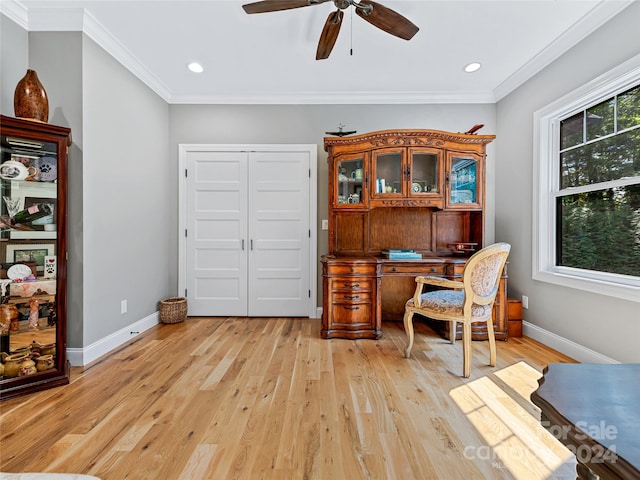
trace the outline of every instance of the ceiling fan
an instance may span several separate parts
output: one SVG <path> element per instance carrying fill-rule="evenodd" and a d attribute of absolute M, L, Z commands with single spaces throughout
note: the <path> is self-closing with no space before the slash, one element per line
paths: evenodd
<path fill-rule="evenodd" d="M 337 9 L 329 14 L 320 37 L 316 54 L 316 60 L 328 58 L 338 37 L 343 17 L 343 11 L 350 6 L 354 7 L 357 15 L 378 28 L 390 34 L 409 41 L 418 31 L 418 27 L 405 17 L 391 9 L 371 0 L 362 0 L 358 3 L 354 0 L 262 0 L 256 2 L 243 5 L 243 8 L 247 14 L 264 13 L 305 7 L 333 1 Z"/>

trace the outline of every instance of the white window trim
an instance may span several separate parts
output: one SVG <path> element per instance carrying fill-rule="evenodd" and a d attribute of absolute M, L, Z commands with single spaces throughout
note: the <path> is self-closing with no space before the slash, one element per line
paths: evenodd
<path fill-rule="evenodd" d="M 612 92 L 620 92 L 630 88 L 640 80 L 640 54 L 628 61 L 555 101 L 534 113 L 533 202 L 532 277 L 536 280 L 633 301 L 640 302 L 640 278 L 585 270 L 555 265 L 556 252 L 555 229 L 555 196 L 552 192 L 558 189 L 559 182 L 557 161 L 559 157 L 557 136 L 559 119 L 584 108 L 598 103 Z"/>

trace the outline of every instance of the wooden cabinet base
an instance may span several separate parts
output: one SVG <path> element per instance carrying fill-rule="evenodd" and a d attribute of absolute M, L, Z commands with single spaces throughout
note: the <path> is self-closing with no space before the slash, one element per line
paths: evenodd
<path fill-rule="evenodd" d="M 52 370 L 49 372 L 40 372 L 32 376 L 17 377 L 14 382 L 0 390 L 0 400 L 4 400 L 36 392 L 45 389 L 53 388 L 69 384 L 70 382 L 70 363 L 66 361 L 62 370 Z"/>
<path fill-rule="evenodd" d="M 322 258 L 323 272 L 323 307 L 321 336 L 324 338 L 377 339 L 382 335 L 381 321 L 402 321 L 405 302 L 414 295 L 415 287 L 415 277 L 422 275 L 434 275 L 458 280 L 467 260 L 458 257 L 436 256 L 410 261 L 395 261 L 372 256 L 344 256 L 326 255 Z M 505 265 L 500 283 L 499 291 L 493 310 L 495 339 L 507 340 L 507 298 L 506 294 L 507 270 Z M 450 338 L 450 323 L 422 318 L 438 333 L 445 338 Z M 472 324 L 472 340 L 488 340 L 488 335 L 485 323 Z M 462 324 L 458 324 L 457 339 L 462 339 Z"/>
<path fill-rule="evenodd" d="M 326 257 L 322 258 L 323 270 L 323 309 L 321 337 L 326 338 L 369 339 L 376 339 L 382 336 L 379 304 L 378 271 L 376 260 L 370 257 L 350 258 Z"/>
<path fill-rule="evenodd" d="M 382 336 L 382 330 L 374 330 L 368 329 L 364 330 L 360 330 L 332 329 L 324 329 L 324 327 L 321 331 L 321 337 L 327 339 L 337 338 L 346 339 L 380 339 Z"/>

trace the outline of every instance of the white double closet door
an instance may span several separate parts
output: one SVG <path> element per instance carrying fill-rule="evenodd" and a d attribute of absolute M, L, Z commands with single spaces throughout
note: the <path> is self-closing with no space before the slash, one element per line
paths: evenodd
<path fill-rule="evenodd" d="M 315 231 L 312 238 L 312 203 L 314 210 L 315 181 L 316 145 L 217 146 L 213 145 L 180 145 L 180 164 L 185 168 L 180 221 L 185 230 L 180 269 L 191 316 L 311 316 L 316 304 L 313 300 L 311 275 L 315 276 L 315 246 Z"/>

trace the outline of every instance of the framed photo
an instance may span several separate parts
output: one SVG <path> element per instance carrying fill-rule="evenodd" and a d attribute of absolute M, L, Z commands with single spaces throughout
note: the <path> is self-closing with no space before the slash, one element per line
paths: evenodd
<path fill-rule="evenodd" d="M 6 245 L 6 262 L 10 263 L 31 262 L 36 262 L 36 270 L 39 274 L 44 273 L 44 265 L 45 257 L 55 255 L 55 246 L 54 242 L 49 244 L 10 244 Z"/>

